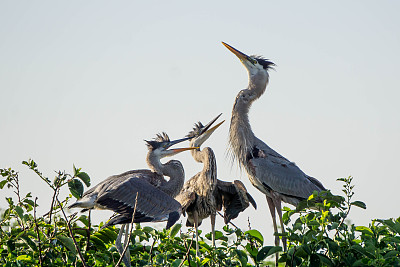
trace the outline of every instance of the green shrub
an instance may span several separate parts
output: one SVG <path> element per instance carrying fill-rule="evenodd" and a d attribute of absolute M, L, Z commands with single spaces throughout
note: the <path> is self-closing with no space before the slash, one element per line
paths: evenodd
<path fill-rule="evenodd" d="M 356 226 L 345 222 L 352 207 L 366 208 L 364 202 L 352 201 L 353 191 L 352 178 L 338 179 L 344 183 L 344 196 L 333 195 L 329 192 L 314 193 L 308 200 L 303 202 L 295 209 L 284 208 L 284 219 L 287 229 L 285 234 L 288 244 L 288 252 L 281 252 L 282 248 L 264 244 L 264 238 L 260 232 L 254 229 L 246 231 L 227 225 L 220 231 L 216 231 L 216 248 L 210 246 L 211 234 L 203 235 L 199 230 L 199 245 L 201 256 L 196 258 L 194 231 L 182 232 L 180 224 L 176 224 L 169 230 L 157 230 L 148 226 L 142 227 L 138 223 L 132 231 L 129 249 L 133 266 L 265 266 L 273 263 L 267 259 L 276 252 L 280 253 L 280 264 L 290 266 L 400 266 L 399 256 L 400 242 L 400 219 L 375 220 L 368 226 Z M 20 194 L 18 173 L 11 169 L 0 169 L 0 191 L 7 187 L 14 192 L 13 196 L 6 197 L 8 207 L 1 213 L 0 228 L 0 264 L 4 266 L 115 266 L 120 257 L 114 245 L 119 229 L 115 227 L 101 229 L 101 225 L 91 225 L 90 215 L 65 214 L 65 208 L 72 197 L 80 198 L 86 186 L 90 186 L 90 176 L 74 166 L 72 175 L 59 171 L 52 181 L 41 173 L 33 160 L 22 162 L 33 171 L 54 191 L 48 213 L 43 216 L 36 216 L 37 197 L 33 198 L 30 192 L 24 196 Z M 65 199 L 58 200 L 59 191 L 67 188 L 71 194 Z"/>

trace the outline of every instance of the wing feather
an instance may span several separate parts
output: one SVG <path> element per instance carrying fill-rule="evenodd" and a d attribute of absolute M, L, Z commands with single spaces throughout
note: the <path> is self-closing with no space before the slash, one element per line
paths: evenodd
<path fill-rule="evenodd" d="M 229 182 L 217 180 L 217 189 L 215 192 L 219 210 L 223 207 L 225 224 L 227 224 L 230 220 L 234 219 L 243 211 L 249 206 L 249 201 L 256 209 L 256 204 L 254 200 L 251 196 L 247 191 L 244 185 L 241 181 L 237 180 L 233 182 Z"/>
<path fill-rule="evenodd" d="M 112 210 L 120 214 L 124 217 L 132 218 L 135 205 L 136 194 L 138 194 L 136 208 L 137 212 L 145 216 L 155 218 L 165 217 L 170 213 L 176 211 L 180 213 L 181 211 L 181 204 L 168 195 L 155 187 L 146 181 L 135 176 L 126 178 L 122 183 L 111 184 L 99 194 L 96 203 L 104 208 Z"/>
<path fill-rule="evenodd" d="M 322 184 L 317 179 L 310 177 L 303 172 L 295 163 L 291 162 L 272 149 L 260 140 L 258 140 L 257 144 L 253 150 L 256 154 L 253 153 L 252 157 L 249 157 L 248 162 L 252 167 L 254 172 L 254 177 L 259 180 L 260 183 L 265 185 L 276 192 L 291 197 L 305 199 L 309 197 L 315 190 L 318 191 L 325 190 Z"/>

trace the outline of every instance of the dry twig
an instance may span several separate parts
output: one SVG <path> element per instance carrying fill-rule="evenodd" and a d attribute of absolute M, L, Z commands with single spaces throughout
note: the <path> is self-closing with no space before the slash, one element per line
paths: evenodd
<path fill-rule="evenodd" d="M 133 228 L 134 218 L 135 213 L 136 211 L 138 195 L 138 192 L 137 192 L 135 200 L 135 204 L 132 216 L 132 220 L 131 222 L 130 229 L 127 242 L 126 243 L 123 251 L 121 256 L 116 265 L 117 267 L 120 264 L 124 256 L 129 245 Z M 126 234 L 128 234 L 127 232 Z"/>
<path fill-rule="evenodd" d="M 83 266 L 87 267 L 87 265 L 79 248 L 76 241 L 74 236 L 70 225 L 70 221 L 72 220 L 73 217 L 71 217 L 71 220 L 69 220 L 68 219 L 66 215 L 62 206 L 57 197 L 55 198 L 62 212 L 64 217 L 67 222 L 67 226 L 71 237 L 73 241 L 76 251 L 77 249 L 78 255 L 79 257 L 83 265 Z"/>

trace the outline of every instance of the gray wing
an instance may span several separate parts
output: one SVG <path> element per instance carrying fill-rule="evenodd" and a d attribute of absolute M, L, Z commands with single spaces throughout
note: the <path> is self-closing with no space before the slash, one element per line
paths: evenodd
<path fill-rule="evenodd" d="M 241 181 L 237 180 L 233 182 L 228 182 L 217 180 L 217 186 L 215 192 L 215 196 L 217 204 L 217 209 L 220 210 L 223 208 L 224 214 L 224 221 L 226 225 L 230 220 L 234 219 L 243 211 L 248 207 L 250 202 L 255 209 L 257 208 L 256 202 L 252 197 L 247 191 L 244 185 Z"/>
<path fill-rule="evenodd" d="M 96 200 L 96 204 L 106 209 L 113 210 L 121 215 L 110 225 L 120 223 L 126 223 L 131 221 L 135 205 L 136 194 L 138 194 L 134 222 L 164 221 L 169 219 L 170 215 L 179 216 L 181 213 L 181 205 L 173 198 L 155 187 L 143 179 L 131 174 L 126 174 L 125 176 L 121 176 L 117 179 L 114 179 L 99 191 L 98 196 Z"/>
<path fill-rule="evenodd" d="M 196 197 L 196 193 L 190 190 L 183 190 L 174 198 L 181 204 L 182 208 L 182 212 L 185 216 L 185 213 L 189 206 L 190 206 L 195 203 Z"/>
<path fill-rule="evenodd" d="M 131 178 L 137 178 L 143 180 L 156 187 L 158 187 L 166 183 L 166 180 L 161 175 L 146 169 L 141 170 L 132 170 L 118 175 L 114 175 L 109 177 L 90 189 L 85 192 L 84 193 L 81 199 L 80 199 L 68 207 L 72 208 L 76 207 L 85 209 L 81 211 L 85 211 L 94 208 L 107 209 L 107 207 L 104 207 L 98 204 L 96 201 L 102 194 L 111 190 Z"/>
<path fill-rule="evenodd" d="M 306 199 L 315 191 L 327 190 L 318 180 L 307 175 L 298 167 L 297 167 L 295 163 L 291 162 L 272 149 L 259 139 L 258 138 L 256 144 L 253 148 L 253 150 L 247 158 L 248 163 L 253 174 L 260 183 L 268 190 L 272 190 L 279 193 L 285 197 L 291 198 L 299 200 Z M 288 203 L 296 205 L 297 200 L 295 203 Z"/>
<path fill-rule="evenodd" d="M 166 182 L 164 178 L 160 175 L 147 169 L 143 169 L 139 170 L 134 170 L 128 171 L 118 175 L 114 175 L 107 178 L 95 186 L 85 192 L 84 193 L 82 197 L 104 190 L 103 188 L 106 187 L 106 188 L 111 184 L 116 184 L 121 183 L 128 178 L 132 177 L 136 177 L 145 180 L 149 183 L 157 187 L 165 183 Z"/>

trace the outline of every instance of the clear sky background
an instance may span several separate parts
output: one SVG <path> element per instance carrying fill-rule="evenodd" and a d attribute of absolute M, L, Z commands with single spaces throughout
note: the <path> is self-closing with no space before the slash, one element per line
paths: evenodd
<path fill-rule="evenodd" d="M 258 203 L 258 211 L 248 208 L 234 223 L 246 230 L 250 219 L 251 227 L 261 230 L 269 244 L 273 244 L 271 219 L 264 196 L 251 185 L 246 175 L 233 166 L 226 155 L 231 108 L 237 92 L 247 86 L 247 73 L 237 58 L 222 45 L 221 40 L 246 53 L 263 55 L 277 64 L 276 71 L 271 71 L 267 91 L 253 106 L 250 112 L 251 125 L 257 136 L 338 195 L 343 185 L 335 180 L 340 177 L 354 176 L 355 192 L 354 200 L 363 200 L 367 205 L 367 211 L 354 208 L 349 218 L 357 225 L 368 224 L 372 218 L 400 217 L 399 193 L 400 181 L 399 167 L 400 131 L 400 21 L 398 1 L 338 1 L 332 2 L 306 1 L 95 1 L 0 1 L 0 168 L 11 167 L 20 173 L 22 192 L 39 196 L 40 214 L 49 210 L 51 190 L 20 162 L 33 158 L 43 173 L 52 179 L 58 169 L 72 173 L 73 164 L 89 174 L 94 185 L 111 175 L 133 169 L 146 168 L 145 157 L 147 150 L 143 139 L 152 139 L 157 132 L 166 131 L 172 139 L 184 137 L 196 121 L 207 122 L 222 112 L 226 121 L 205 144 L 213 148 L 217 157 L 219 180 L 241 179 Z M 186 180 L 203 168 L 187 153 L 176 156 L 185 165 Z M 105 221 L 110 213 L 95 210 L 95 222 Z M 5 207 L 4 197 L 12 192 L 3 189 L 0 193 L 0 207 Z M 200 228 L 209 232 L 209 221 L 205 221 Z M 223 227 L 222 218 L 217 217 L 217 229 Z M 60 194 L 64 197 L 68 192 L 66 187 Z"/>

